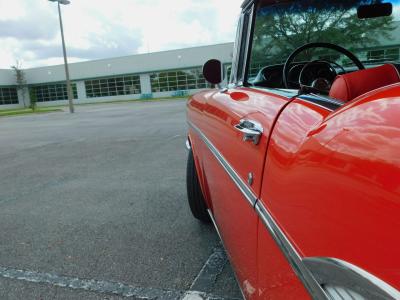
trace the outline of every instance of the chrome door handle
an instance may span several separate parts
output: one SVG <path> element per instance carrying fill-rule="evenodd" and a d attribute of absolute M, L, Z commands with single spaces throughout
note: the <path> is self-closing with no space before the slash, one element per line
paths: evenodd
<path fill-rule="evenodd" d="M 252 141 L 254 145 L 257 145 L 259 142 L 263 132 L 263 128 L 261 124 L 258 122 L 251 120 L 245 119 L 241 119 L 243 120 L 240 120 L 239 124 L 235 125 L 234 127 L 243 134 L 243 141 Z"/>

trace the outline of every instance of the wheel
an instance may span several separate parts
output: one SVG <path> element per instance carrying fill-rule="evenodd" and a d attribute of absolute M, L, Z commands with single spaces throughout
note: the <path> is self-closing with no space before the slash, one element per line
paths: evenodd
<path fill-rule="evenodd" d="M 187 191 L 188 200 L 191 212 L 194 217 L 203 222 L 208 223 L 210 222 L 210 218 L 208 214 L 206 205 L 197 174 L 196 169 L 195 163 L 192 150 L 190 149 L 188 154 L 186 179 Z"/>

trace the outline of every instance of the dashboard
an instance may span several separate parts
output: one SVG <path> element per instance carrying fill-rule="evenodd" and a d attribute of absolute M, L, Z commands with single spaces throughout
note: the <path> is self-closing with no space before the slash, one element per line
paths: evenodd
<path fill-rule="evenodd" d="M 300 89 L 299 80 L 301 72 L 302 74 L 302 83 L 311 86 L 314 80 L 321 78 L 326 80 L 330 83 L 332 83 L 338 74 L 346 73 L 345 69 L 337 69 L 324 62 L 316 62 L 309 64 L 306 62 L 300 62 L 298 63 L 292 64 L 288 74 L 288 80 L 289 88 L 296 89 Z M 272 88 L 286 88 L 283 81 L 283 72 L 284 64 L 276 65 L 263 67 L 258 73 L 256 77 L 251 81 L 251 85 Z"/>

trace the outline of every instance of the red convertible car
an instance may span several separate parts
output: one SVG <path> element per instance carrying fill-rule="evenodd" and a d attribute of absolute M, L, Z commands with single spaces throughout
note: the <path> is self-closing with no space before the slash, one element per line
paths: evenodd
<path fill-rule="evenodd" d="M 212 220 L 224 244 L 245 299 L 400 299 L 400 77 L 399 73 L 400 47 L 400 1 L 346 0 L 326 1 L 248 0 L 243 2 L 229 80 L 225 79 L 226 67 L 217 60 L 209 60 L 203 67 L 204 77 L 217 87 L 192 96 L 187 103 L 188 139 L 187 189 L 190 207 L 194 217 L 206 222 Z"/>

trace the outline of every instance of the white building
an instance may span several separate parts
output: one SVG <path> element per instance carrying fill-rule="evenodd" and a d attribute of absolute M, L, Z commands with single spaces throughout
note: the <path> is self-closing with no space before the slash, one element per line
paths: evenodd
<path fill-rule="evenodd" d="M 229 67 L 232 59 L 233 43 L 206 46 L 113 58 L 69 64 L 74 93 L 75 103 L 84 103 L 155 98 L 164 97 L 183 96 L 194 93 L 209 86 L 202 76 L 202 65 L 210 58 L 218 59 L 224 64 L 226 73 L 229 73 Z M 13 70 L 0 70 L 0 109 L 23 107 L 23 103 L 29 104 L 30 96 L 35 97 L 39 106 L 60 105 L 67 105 L 67 98 L 64 65 L 48 66 L 24 70 L 29 90 L 25 92 L 25 97 L 17 90 L 15 74 Z M 400 22 L 396 22 L 396 29 L 392 34 L 391 38 L 380 41 L 381 46 L 367 47 L 360 49 L 356 49 L 354 53 L 359 57 L 364 64 L 374 65 L 387 61 L 399 62 L 400 58 Z M 250 66 L 250 71 L 258 72 L 260 65 L 256 64 Z"/>
<path fill-rule="evenodd" d="M 202 75 L 202 66 L 209 58 L 216 58 L 223 62 L 227 69 L 232 59 L 233 43 L 222 44 L 136 55 L 69 64 L 71 80 L 73 84 L 75 103 L 82 103 L 150 98 L 177 96 L 191 94 L 208 86 Z M 17 92 L 15 74 L 14 70 L 0 70 L 0 109 L 22 107 L 24 102 L 29 103 L 31 97 L 35 97 L 39 106 L 67 104 L 67 94 L 65 82 L 65 73 L 63 65 L 27 69 L 23 70 L 30 90 L 24 94 L 26 99 L 22 99 L 22 94 Z"/>

